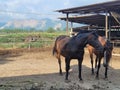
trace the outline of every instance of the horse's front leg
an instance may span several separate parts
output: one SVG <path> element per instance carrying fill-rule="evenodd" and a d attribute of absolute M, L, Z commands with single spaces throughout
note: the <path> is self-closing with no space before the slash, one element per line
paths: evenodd
<path fill-rule="evenodd" d="M 90 55 L 91 60 L 92 72 L 93 75 L 94 73 L 93 62 L 93 54 Z"/>
<path fill-rule="evenodd" d="M 98 64 L 96 75 L 96 78 L 99 78 L 99 71 L 101 64 L 101 58 L 99 56 L 98 61 L 99 61 Z"/>
<path fill-rule="evenodd" d="M 95 70 L 94 68 L 95 72 L 97 72 L 97 67 L 98 59 L 99 59 L 96 55 L 95 62 Z"/>
<path fill-rule="evenodd" d="M 105 69 L 105 78 L 108 78 L 107 74 L 108 68 L 108 66 L 106 66 Z"/>
<path fill-rule="evenodd" d="M 82 80 L 82 76 L 81 73 L 82 69 L 82 65 L 83 57 L 79 59 L 78 58 L 78 62 L 79 74 L 79 79 Z"/>
<path fill-rule="evenodd" d="M 65 80 L 68 80 L 68 76 L 70 67 L 70 59 L 69 58 L 65 58 L 66 69 L 66 73 Z"/>
<path fill-rule="evenodd" d="M 98 57 L 96 55 L 95 64 L 95 68 L 97 68 Z"/>

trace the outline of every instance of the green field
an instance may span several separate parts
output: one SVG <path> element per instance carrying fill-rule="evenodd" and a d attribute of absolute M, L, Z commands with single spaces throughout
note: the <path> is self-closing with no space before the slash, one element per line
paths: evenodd
<path fill-rule="evenodd" d="M 56 37 L 60 35 L 63 35 L 67 33 L 64 31 L 57 31 L 53 32 L 43 31 L 45 32 L 39 31 L 34 31 L 18 30 L 1 30 L 0 33 L 0 48 L 6 48 L 4 49 L 13 48 L 32 48 L 47 47 L 53 45 L 54 42 Z M 24 41 L 29 37 L 37 37 L 37 40 L 29 41 Z"/>

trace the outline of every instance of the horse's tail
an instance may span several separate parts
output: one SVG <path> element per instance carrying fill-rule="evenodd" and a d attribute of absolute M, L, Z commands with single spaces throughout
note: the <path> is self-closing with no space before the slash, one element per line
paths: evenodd
<path fill-rule="evenodd" d="M 57 52 L 56 47 L 57 40 L 56 38 L 53 48 L 53 51 L 52 52 L 54 56 L 56 52 Z"/>
<path fill-rule="evenodd" d="M 57 52 L 57 42 L 65 38 L 66 37 L 68 36 L 65 35 L 61 35 L 57 37 L 54 44 L 53 50 L 53 54 L 54 56 Z"/>
<path fill-rule="evenodd" d="M 54 45 L 53 50 L 52 54 L 53 52 L 53 56 L 56 52 L 56 47 Z"/>

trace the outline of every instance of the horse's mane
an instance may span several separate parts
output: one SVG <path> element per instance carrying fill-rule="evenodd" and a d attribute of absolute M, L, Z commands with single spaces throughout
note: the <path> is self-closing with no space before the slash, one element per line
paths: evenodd
<path fill-rule="evenodd" d="M 95 35 L 97 37 L 99 37 L 98 32 L 97 34 L 96 30 L 79 30 L 78 34 L 76 36 L 80 35 L 81 34 L 91 33 Z"/>

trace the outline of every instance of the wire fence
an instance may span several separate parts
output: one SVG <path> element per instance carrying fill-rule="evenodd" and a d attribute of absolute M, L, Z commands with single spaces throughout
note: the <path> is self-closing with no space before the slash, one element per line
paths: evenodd
<path fill-rule="evenodd" d="M 66 32 L 56 32 L 52 33 L 44 32 L 16 32 L 18 33 L 14 32 L 16 33 L 0 33 L 0 48 L 8 49 L 11 48 L 9 49 L 22 48 L 30 48 L 28 49 L 33 48 L 38 48 L 45 47 L 49 47 L 53 45 L 56 37 L 62 34 L 62 35 Z"/>
<path fill-rule="evenodd" d="M 21 42 L 16 42 L 15 39 L 11 42 L 0 43 L 0 48 L 10 49 L 21 48 L 28 48 L 28 49 L 32 48 L 36 48 L 49 47 L 53 45 L 54 41 L 55 40 L 44 40 L 44 39 L 36 41 L 26 42 L 25 41 Z"/>

